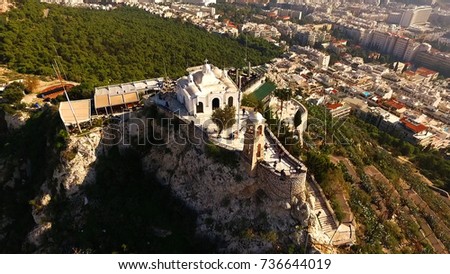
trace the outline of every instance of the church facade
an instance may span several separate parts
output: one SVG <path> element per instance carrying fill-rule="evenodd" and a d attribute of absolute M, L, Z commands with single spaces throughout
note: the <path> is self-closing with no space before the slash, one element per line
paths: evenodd
<path fill-rule="evenodd" d="M 175 88 L 177 99 L 180 103 L 184 105 L 190 115 L 204 117 L 208 116 L 209 117 L 215 109 L 222 108 L 227 105 L 236 107 L 236 113 L 239 108 L 238 104 L 239 94 L 239 90 L 235 83 L 229 78 L 226 71 L 207 63 L 207 59 L 202 66 L 192 67 L 187 69 L 188 75 L 178 79 Z"/>

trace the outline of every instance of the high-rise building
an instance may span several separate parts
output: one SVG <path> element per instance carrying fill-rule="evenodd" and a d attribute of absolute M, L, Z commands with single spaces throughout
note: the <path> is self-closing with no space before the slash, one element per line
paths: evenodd
<path fill-rule="evenodd" d="M 367 36 L 362 43 L 364 46 L 384 54 L 388 54 L 398 60 L 409 62 L 413 61 L 418 52 L 428 52 L 431 50 L 431 46 L 428 44 L 420 44 L 416 42 L 412 39 L 396 34 L 388 32 L 377 30 L 372 30 Z"/>
<path fill-rule="evenodd" d="M 405 49 L 405 51 L 404 55 L 403 60 L 407 62 L 411 62 L 414 58 L 417 51 L 420 45 L 420 44 L 412 40 L 410 40 Z"/>
<path fill-rule="evenodd" d="M 330 60 L 330 55 L 329 55 L 322 54 L 317 57 L 317 61 L 319 65 L 319 67 L 324 68 L 328 68 L 328 67 Z"/>
<path fill-rule="evenodd" d="M 421 7 L 417 7 L 413 9 L 409 9 L 404 12 L 401 19 L 399 23 L 400 26 L 404 27 L 408 27 L 412 25 L 414 25 L 425 24 L 428 20 L 430 16 L 432 11 L 432 7 L 423 6 Z"/>
<path fill-rule="evenodd" d="M 432 10 L 431 6 L 421 6 L 419 7 L 409 8 L 409 9 L 391 12 L 386 20 L 387 23 L 392 24 L 396 24 L 406 28 L 415 25 L 425 24 L 428 20 L 431 14 Z"/>
<path fill-rule="evenodd" d="M 370 4 L 374 5 L 379 6 L 381 2 L 381 0 L 364 0 L 365 5 L 366 4 Z"/>
<path fill-rule="evenodd" d="M 408 46 L 410 39 L 405 37 L 397 37 L 394 47 L 393 47 L 391 55 L 396 59 L 399 60 L 403 60 L 405 55 L 406 50 Z"/>
<path fill-rule="evenodd" d="M 377 30 L 371 32 L 371 34 L 369 34 L 369 38 L 368 47 L 373 49 L 382 53 L 387 53 L 388 49 L 387 50 L 388 46 L 391 35 L 389 33 Z"/>
<path fill-rule="evenodd" d="M 387 20 L 386 18 L 386 23 L 391 24 L 400 24 L 401 18 L 402 20 L 403 13 L 401 12 L 392 12 L 390 13 L 389 14 Z"/>
<path fill-rule="evenodd" d="M 185 3 L 199 5 L 209 6 L 207 5 L 211 4 L 216 4 L 216 0 L 183 0 L 180 2 Z"/>
<path fill-rule="evenodd" d="M 424 51 L 420 51 L 415 55 L 414 62 L 416 65 L 425 67 L 430 69 L 435 70 L 443 74 L 448 76 L 450 71 L 450 55 L 440 52 Z"/>

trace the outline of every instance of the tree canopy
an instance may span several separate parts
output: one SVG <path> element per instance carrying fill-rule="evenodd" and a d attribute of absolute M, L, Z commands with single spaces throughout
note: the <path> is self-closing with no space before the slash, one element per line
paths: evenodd
<path fill-rule="evenodd" d="M 234 106 L 230 106 L 226 105 L 223 109 L 221 108 L 215 109 L 211 117 L 213 122 L 214 122 L 219 129 L 218 135 L 220 135 L 223 130 L 232 127 L 236 122 L 235 116 L 236 114 L 236 110 Z"/>
<path fill-rule="evenodd" d="M 184 75 L 186 67 L 201 64 L 205 58 L 220 66 L 244 66 L 246 54 L 244 38 L 235 39 L 222 35 L 210 33 L 191 24 L 177 19 L 164 19 L 137 8 L 119 7 L 110 11 L 103 11 L 44 4 L 34 0 L 22 0 L 20 9 L 14 9 L 0 17 L 0 61 L 19 72 L 43 75 L 53 75 L 51 64 L 56 57 L 63 66 L 63 72 L 68 80 L 80 82 L 92 82 L 96 84 L 109 84 L 162 76 L 177 77 Z M 248 59 L 254 64 L 260 64 L 268 61 L 280 53 L 279 48 L 265 41 L 258 39 L 251 39 L 247 44 Z M 43 10 L 48 8 L 48 16 L 44 16 Z"/>
<path fill-rule="evenodd" d="M 245 94 L 243 95 L 241 105 L 243 106 L 252 107 L 260 111 L 263 111 L 264 107 L 264 105 L 262 101 L 258 100 L 254 94 L 252 93 L 250 94 Z"/>
<path fill-rule="evenodd" d="M 22 83 L 14 82 L 7 86 L 4 91 L 2 95 L 3 98 L 7 103 L 12 104 L 16 104 L 20 102 L 23 99 L 24 95 L 24 91 L 25 87 Z"/>
<path fill-rule="evenodd" d="M 294 120 L 294 127 L 297 128 L 302 122 L 302 112 L 303 111 L 299 110 L 295 113 Z"/>

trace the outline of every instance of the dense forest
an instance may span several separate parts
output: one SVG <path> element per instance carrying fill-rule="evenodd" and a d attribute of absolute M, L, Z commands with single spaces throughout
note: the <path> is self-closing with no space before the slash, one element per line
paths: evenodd
<path fill-rule="evenodd" d="M 249 61 L 253 64 L 260 64 L 266 62 L 280 53 L 277 47 L 263 40 L 239 37 L 235 39 L 221 35 L 209 33 L 191 24 L 174 19 L 164 19 L 135 8 L 122 7 L 109 11 L 101 11 L 42 4 L 35 0 L 20 0 L 18 4 L 21 8 L 15 9 L 0 17 L 0 62 L 19 72 L 53 76 L 52 61 L 59 55 L 65 71 L 67 79 L 79 82 L 92 82 L 96 84 L 114 83 L 162 76 L 177 77 L 183 75 L 187 66 L 199 65 L 205 58 L 219 66 L 244 66 L 247 52 Z"/>

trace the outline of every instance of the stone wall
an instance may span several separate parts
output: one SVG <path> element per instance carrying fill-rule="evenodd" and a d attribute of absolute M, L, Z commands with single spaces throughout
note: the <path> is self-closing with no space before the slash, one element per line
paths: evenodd
<path fill-rule="evenodd" d="M 307 168 L 299 161 L 292 156 L 266 127 L 266 134 L 269 134 L 281 148 L 292 165 L 299 167 L 300 173 L 292 173 L 289 175 L 282 178 L 281 174 L 275 171 L 273 167 L 267 166 L 261 163 L 257 166 L 257 179 L 260 184 L 262 189 L 273 199 L 287 202 L 291 201 L 293 197 L 304 198 L 306 194 L 306 176 Z M 187 135 L 190 140 L 194 139 L 203 143 L 209 141 L 210 141 L 217 145 L 233 151 L 235 148 L 229 148 L 219 143 L 212 139 L 209 139 L 208 135 L 201 129 L 195 126 L 188 121 L 176 115 L 173 116 L 178 118 L 180 123 L 189 124 L 189 126 L 179 128 Z M 163 114 L 169 117 L 174 115 L 169 111 L 164 108 L 165 107 L 158 106 L 158 111 Z M 241 157 L 241 165 L 250 165 L 249 161 Z"/>
<path fill-rule="evenodd" d="M 289 176 L 282 177 L 279 173 L 275 172 L 273 168 L 265 165 L 261 163 L 258 165 L 257 172 L 257 178 L 262 187 L 268 196 L 269 195 L 272 199 L 290 202 L 293 197 L 302 197 L 302 199 L 305 194 L 306 188 L 306 173 L 292 174 Z"/>

